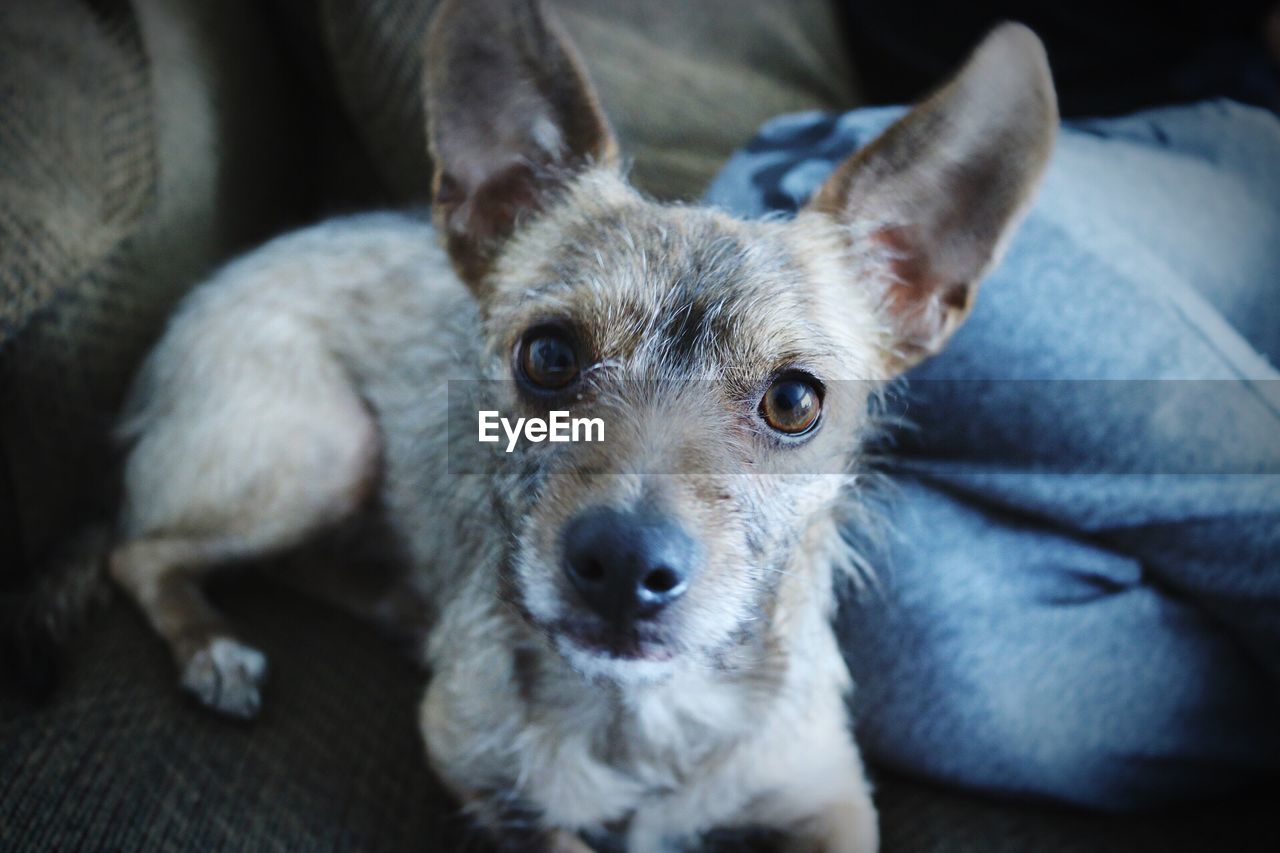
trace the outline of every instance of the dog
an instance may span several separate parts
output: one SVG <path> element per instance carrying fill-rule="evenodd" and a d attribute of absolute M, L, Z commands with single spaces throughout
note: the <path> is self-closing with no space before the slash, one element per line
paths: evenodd
<path fill-rule="evenodd" d="M 434 170 L 432 223 L 401 214 L 366 215 L 321 224 L 277 240 L 230 264 L 187 296 L 141 369 L 121 418 L 125 490 L 108 572 L 169 645 L 186 688 L 212 709 L 241 718 L 257 713 L 268 664 L 202 596 L 201 581 L 219 566 L 275 558 L 297 584 L 384 623 L 418 631 L 431 679 L 419 712 L 429 764 L 495 841 L 577 852 L 611 831 L 640 853 L 689 845 L 714 828 L 757 826 L 781 832 L 796 851 L 874 851 L 877 817 L 845 708 L 850 679 L 832 630 L 836 583 L 851 558 L 840 521 L 861 500 L 859 470 L 877 390 L 941 348 L 969 313 L 978 287 L 1026 210 L 1050 155 L 1057 124 L 1056 99 L 1042 46 L 1030 30 L 1009 23 L 993 30 L 955 78 L 839 167 L 795 218 L 741 221 L 712 208 L 654 203 L 627 186 L 614 137 L 581 60 L 551 12 L 533 0 L 445 0 L 428 33 L 425 97 Z M 450 420 L 487 411 L 528 418 L 571 409 L 603 424 L 604 442 L 514 442 L 496 452 Z M 342 529 L 376 542 L 391 572 L 362 557 L 327 562 L 313 543 Z"/>

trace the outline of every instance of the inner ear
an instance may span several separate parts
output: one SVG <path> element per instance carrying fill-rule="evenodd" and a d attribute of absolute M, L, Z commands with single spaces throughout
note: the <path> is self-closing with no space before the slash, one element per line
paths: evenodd
<path fill-rule="evenodd" d="M 877 253 L 888 270 L 880 308 L 890 319 L 894 328 L 896 357 L 914 361 L 934 353 L 951 335 L 971 310 L 976 296 L 978 282 L 965 273 L 975 261 L 951 267 L 937 263 L 936 254 L 926 251 L 930 241 L 915 228 L 900 226 L 888 226 L 875 230 L 869 238 L 879 246 Z"/>
<path fill-rule="evenodd" d="M 526 162 L 515 162 L 497 168 L 478 184 L 465 185 L 448 173 L 437 173 L 433 211 L 437 226 L 444 236 L 451 258 L 464 281 L 474 284 L 485 274 L 491 259 L 514 229 L 519 215 L 524 211 L 542 209 L 538 185 L 547 181 L 538 177 L 536 166 Z"/>
<path fill-rule="evenodd" d="M 522 213 L 543 209 L 560 189 L 579 172 L 594 165 L 614 164 L 617 147 L 580 58 L 552 13 L 538 0 L 446 0 L 437 12 L 428 35 L 426 89 L 429 141 L 433 163 L 433 214 L 459 274 L 477 289 L 494 258 L 514 229 Z"/>

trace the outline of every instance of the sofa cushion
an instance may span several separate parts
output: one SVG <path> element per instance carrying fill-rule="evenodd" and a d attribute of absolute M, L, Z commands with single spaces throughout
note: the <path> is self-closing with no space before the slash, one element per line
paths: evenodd
<path fill-rule="evenodd" d="M 298 155 L 307 127 L 263 12 L 253 0 L 138 0 L 120 5 L 131 33 L 141 40 L 148 65 L 140 70 L 140 126 L 112 141 L 110 122 L 97 127 L 100 108 L 80 103 L 82 98 L 111 98 L 94 78 L 124 75 L 91 64 L 120 34 L 102 19 L 117 3 L 58 2 L 34 12 L 38 0 L 20 0 L 15 7 L 0 2 L 0 62 L 4 67 L 0 129 L 0 174 L 0 317 L 0 477 L 7 477 L 17 523 L 0 523 L 0 535 L 15 526 L 23 540 L 17 550 L 34 566 L 110 492 L 109 430 L 130 375 L 177 299 L 227 257 L 297 222 L 307 188 L 309 159 Z M 5 52 L 9 45 L 31 53 L 21 65 Z M 61 109 L 30 103 L 28 92 L 38 92 Z M 13 102 L 31 114 L 22 116 L 4 100 L 11 89 L 21 95 Z M 60 160 L 49 160 L 62 151 L 71 165 L 64 176 Z M 53 37 L 79 20 L 81 29 Z M 135 166 L 138 157 L 150 164 L 142 173 Z M 0 575 L 18 568 L 0 563 Z"/>
<path fill-rule="evenodd" d="M 148 209 L 154 198 L 156 170 L 147 64 L 131 4 L 122 0 L 107 0 L 92 5 L 71 0 L 8 0 L 0 6 L 0 344 L 17 332 L 35 312 L 113 250 Z"/>
<path fill-rule="evenodd" d="M 811 109 L 846 109 L 857 104 L 857 89 L 843 49 L 833 4 L 825 0 L 701 0 L 695 4 L 683 0 L 556 0 L 555 4 L 599 88 L 603 104 L 621 140 L 624 155 L 634 158 L 632 177 L 637 186 L 661 198 L 695 198 L 732 150 L 750 138 L 759 122 L 781 112 Z M 429 193 L 429 169 L 420 91 L 422 41 L 437 0 L 374 0 L 364 3 L 321 0 L 325 39 L 342 100 L 388 187 L 403 201 L 424 201 Z"/>

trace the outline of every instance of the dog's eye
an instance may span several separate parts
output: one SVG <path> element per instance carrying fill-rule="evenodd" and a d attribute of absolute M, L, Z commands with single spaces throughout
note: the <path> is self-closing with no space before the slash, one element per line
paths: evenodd
<path fill-rule="evenodd" d="M 541 327 L 529 331 L 522 340 L 518 359 L 522 375 L 533 385 L 544 390 L 556 390 L 564 388 L 577 378 L 579 371 L 577 353 L 572 339 L 563 331 L 555 328 Z"/>
<path fill-rule="evenodd" d="M 792 373 L 776 378 L 760 402 L 760 413 L 770 427 L 784 434 L 795 436 L 808 432 L 816 423 L 821 410 L 821 395 L 816 381 L 804 375 Z"/>

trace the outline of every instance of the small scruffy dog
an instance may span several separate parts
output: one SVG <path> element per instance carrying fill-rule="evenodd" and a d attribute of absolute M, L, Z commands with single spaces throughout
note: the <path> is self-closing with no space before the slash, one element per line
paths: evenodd
<path fill-rule="evenodd" d="M 124 505 L 108 571 L 171 646 L 185 687 L 217 711 L 252 717 L 267 668 L 263 655 L 240 642 L 199 591 L 202 578 L 217 566 L 297 552 L 328 531 L 358 527 L 396 550 L 402 583 L 355 558 L 337 567 L 294 557 L 287 570 L 302 585 L 383 620 L 421 628 L 432 677 L 419 717 L 431 766 L 499 842 L 509 826 L 533 822 L 546 849 L 582 851 L 595 833 L 622 832 L 627 849 L 643 853 L 691 844 L 712 827 L 769 826 L 802 850 L 869 851 L 877 847 L 876 815 L 845 714 L 849 678 L 831 628 L 836 571 L 851 559 L 837 523 L 856 496 L 856 467 L 874 390 L 941 347 L 969 312 L 979 281 L 997 259 L 1046 165 L 1056 128 L 1055 96 L 1040 42 L 1020 25 L 997 28 L 953 81 L 841 166 L 795 219 L 743 222 L 711 209 L 651 203 L 626 185 L 608 125 L 577 55 L 548 11 L 532 0 L 449 0 L 429 33 L 426 97 L 434 169 L 434 227 L 407 215 L 373 215 L 331 222 L 279 239 L 230 265 L 189 295 L 142 369 L 120 428 L 129 445 Z M 534 418 L 559 409 L 600 419 L 605 442 L 522 442 L 509 454 L 477 441 L 476 429 L 450 429 L 450 411 Z"/>

